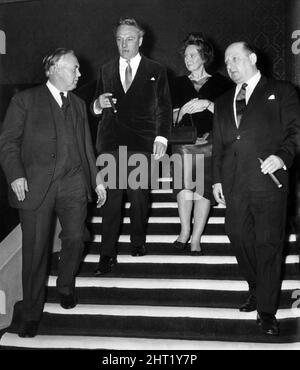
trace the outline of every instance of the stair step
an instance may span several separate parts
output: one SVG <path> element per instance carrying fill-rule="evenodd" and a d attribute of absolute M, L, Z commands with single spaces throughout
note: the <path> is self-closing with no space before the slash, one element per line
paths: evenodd
<path fill-rule="evenodd" d="M 212 341 L 200 341 L 168 339 L 149 339 L 129 337 L 80 336 L 39 335 L 34 338 L 28 338 L 25 340 L 12 333 L 6 333 L 1 340 L 1 345 L 5 347 L 11 346 L 18 347 L 49 349 L 71 348 L 78 349 L 99 349 L 99 348 L 111 350 L 129 350 L 136 351 L 140 350 L 157 351 L 173 351 L 178 350 L 182 351 L 205 350 L 294 350 L 300 350 L 300 343 L 266 343 L 234 342 Z M 135 355 L 140 360 L 146 363 L 149 358 L 144 358 L 135 351 Z M 99 361 L 102 359 L 99 356 Z"/>
<path fill-rule="evenodd" d="M 231 341 L 271 343 L 282 342 L 286 343 L 299 341 L 299 336 L 297 324 L 298 319 L 290 318 L 280 320 L 280 326 L 281 336 L 272 338 L 262 334 L 255 320 L 239 319 L 194 318 L 186 317 L 154 317 L 132 316 L 92 315 L 85 315 L 51 314 L 45 312 L 42 317 L 38 334 L 43 335 L 85 336 L 130 337 L 142 338 L 163 339 L 202 340 L 227 341 L 229 333 Z M 15 325 L 10 328 L 10 332 L 17 332 L 19 326 Z M 105 347 L 105 342 L 98 344 L 101 349 L 104 344 Z M 26 345 L 27 340 L 23 340 L 23 345 Z"/>
<path fill-rule="evenodd" d="M 133 257 L 130 255 L 118 255 L 118 263 L 125 264 L 164 264 L 196 264 L 203 265 L 201 264 L 223 265 L 230 264 L 237 265 L 237 259 L 233 256 L 181 256 L 159 255 L 148 255 L 137 258 Z M 84 257 L 84 262 L 91 263 L 99 263 L 99 255 L 94 254 L 90 254 Z M 299 255 L 290 255 L 285 257 L 285 264 L 294 264 L 299 263 Z"/>
<path fill-rule="evenodd" d="M 199 267 L 199 263 L 182 264 L 168 263 L 149 263 L 143 262 L 143 257 L 131 257 L 141 261 L 137 263 L 132 262 L 128 263 L 121 263 L 114 266 L 111 272 L 105 275 L 112 277 L 145 278 L 149 278 L 166 279 L 164 278 L 180 279 L 184 278 L 191 279 L 226 279 L 231 280 L 242 279 L 243 276 L 237 264 L 224 264 L 202 263 Z M 299 271 L 298 264 L 294 263 L 289 264 L 285 264 L 283 273 L 282 275 L 284 279 L 289 279 L 291 280 L 299 278 Z M 94 262 L 86 262 L 81 265 L 77 276 L 84 277 L 92 277 L 93 279 L 97 264 Z M 51 274 L 56 276 L 58 272 L 58 267 L 52 264 Z"/>
<path fill-rule="evenodd" d="M 175 255 L 184 256 L 189 254 L 189 250 L 178 250 L 173 247 L 173 243 L 176 239 L 178 237 L 174 235 L 172 240 L 170 242 L 162 243 L 153 243 L 147 242 L 147 249 L 148 255 Z M 205 255 L 207 256 L 211 255 L 216 256 L 224 255 L 229 256 L 234 256 L 234 252 L 229 243 L 208 243 L 202 242 L 201 247 Z M 284 247 L 284 255 L 295 255 L 299 254 L 299 245 L 295 242 L 287 242 Z M 131 244 L 128 237 L 128 242 L 119 242 L 117 246 L 119 254 L 131 254 Z M 93 254 L 99 254 L 99 248 L 101 248 L 101 243 L 95 242 L 87 242 L 86 245 L 86 253 Z"/>
<path fill-rule="evenodd" d="M 149 217 L 148 221 L 146 221 L 150 224 L 180 224 L 180 218 L 178 217 Z M 210 224 L 217 224 L 217 225 L 226 223 L 225 222 L 225 217 L 210 217 L 207 223 Z M 102 217 L 96 217 L 89 218 L 88 222 L 94 224 L 102 224 Z M 125 217 L 121 220 L 123 224 L 130 224 L 130 217 Z"/>
<path fill-rule="evenodd" d="M 156 235 L 157 237 L 161 237 L 167 235 L 178 235 L 181 229 L 180 224 L 160 223 L 161 224 L 155 223 L 157 224 L 148 224 L 146 227 L 146 235 L 151 236 Z M 225 235 L 225 229 L 224 225 L 208 224 L 205 228 L 203 236 L 208 235 Z M 94 235 L 102 234 L 102 223 L 94 224 L 88 224 L 88 228 L 91 234 Z M 131 228 L 131 224 L 122 224 L 120 230 L 120 234 L 125 235 L 130 234 Z"/>
<path fill-rule="evenodd" d="M 103 278 L 95 277 L 76 277 L 76 287 L 95 287 L 118 288 L 152 289 L 181 289 L 210 290 L 233 291 L 248 291 L 248 285 L 245 280 L 226 280 L 198 279 L 153 279 L 131 278 L 125 277 L 121 278 L 115 277 L 108 277 L 101 277 Z M 300 289 L 300 280 L 283 280 L 282 285 L 282 290 L 296 290 Z M 56 276 L 49 276 L 47 285 L 50 287 L 56 287 Z"/>
<path fill-rule="evenodd" d="M 179 311 L 181 306 L 197 307 L 228 308 L 235 309 L 244 303 L 248 296 L 248 291 L 204 290 L 190 289 L 187 287 L 184 289 L 152 289 L 91 287 L 76 287 L 76 293 L 79 304 L 120 305 L 138 305 L 142 306 L 146 305 L 153 306 L 159 305 L 177 307 Z M 279 306 L 280 309 L 290 309 L 293 305 L 295 301 L 295 291 L 291 290 L 284 290 L 280 293 Z M 47 287 L 47 302 L 52 303 L 58 303 L 60 299 L 59 294 L 55 287 Z"/>
<path fill-rule="evenodd" d="M 122 305 L 101 305 L 79 304 L 74 309 L 66 310 L 56 303 L 46 303 L 43 311 L 50 314 L 63 315 L 98 315 L 134 317 L 153 317 L 176 318 L 182 317 L 187 318 L 207 319 L 240 320 L 256 320 L 257 316 L 257 312 L 243 313 L 236 309 L 223 308 L 189 307 L 174 307 L 154 306 Z M 295 308 L 293 309 L 279 309 L 276 316 L 278 320 L 294 318 L 300 318 L 300 309 Z"/>
<path fill-rule="evenodd" d="M 146 243 L 173 243 L 176 239 L 178 235 L 178 234 L 173 233 L 175 234 L 169 235 L 146 235 Z M 230 242 L 228 236 L 223 234 L 219 235 L 207 235 L 203 234 L 201 238 L 200 243 L 217 243 L 230 244 Z M 120 242 L 125 243 L 123 242 L 129 243 L 130 241 L 130 235 L 120 235 L 118 242 Z M 95 234 L 94 237 L 93 242 L 101 242 L 103 236 Z M 296 235 L 292 234 L 293 235 L 288 236 L 288 241 L 291 242 L 296 242 Z"/>
<path fill-rule="evenodd" d="M 177 202 L 150 202 L 149 207 L 149 216 L 158 217 L 178 217 L 178 207 Z M 210 217 L 224 217 L 226 209 L 219 207 L 212 207 L 210 213 Z M 89 214 L 98 217 L 102 216 L 103 208 L 98 208 L 93 204 L 89 204 Z M 130 204 L 129 202 L 125 202 L 123 210 L 124 216 L 129 217 L 129 212 Z"/>

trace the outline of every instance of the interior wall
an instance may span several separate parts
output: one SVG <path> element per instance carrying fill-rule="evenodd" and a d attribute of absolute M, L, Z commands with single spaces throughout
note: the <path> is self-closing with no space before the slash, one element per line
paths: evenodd
<path fill-rule="evenodd" d="M 144 42 L 144 53 L 163 63 L 174 73 L 184 73 L 184 68 L 179 52 L 181 42 L 189 31 L 202 31 L 209 37 L 216 47 L 220 62 L 223 58 L 222 54 L 225 48 L 231 42 L 243 39 L 262 49 L 269 71 L 272 63 L 275 75 L 280 78 L 285 78 L 284 47 L 284 23 L 285 15 L 284 0 L 116 0 L 42 0 L 0 5 L 0 28 L 6 32 L 7 42 L 7 55 L 0 55 L 1 63 L 0 84 L 29 84 L 42 82 L 43 78 L 41 63 L 43 56 L 57 47 L 64 46 L 74 49 L 80 60 L 82 73 L 81 85 L 95 78 L 97 67 L 117 54 L 112 31 L 114 25 L 123 14 L 135 17 L 145 26 L 147 32 Z"/>

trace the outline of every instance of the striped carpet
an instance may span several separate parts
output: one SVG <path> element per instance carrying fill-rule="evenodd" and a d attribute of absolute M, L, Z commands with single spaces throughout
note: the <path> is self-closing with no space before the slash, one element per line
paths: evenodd
<path fill-rule="evenodd" d="M 256 313 L 239 313 L 238 308 L 247 296 L 247 285 L 240 273 L 228 239 L 224 231 L 225 208 L 221 207 L 213 207 L 201 242 L 204 256 L 190 257 L 187 251 L 175 250 L 172 245 L 180 230 L 177 205 L 171 192 L 167 190 L 152 191 L 152 203 L 149 212 L 149 223 L 147 229 L 147 240 L 148 256 L 134 258 L 130 256 L 128 202 L 124 208 L 124 217 L 118 245 L 119 251 L 118 263 L 110 273 L 102 277 L 94 277 L 93 273 L 99 259 L 99 247 L 101 243 L 101 229 L 102 225 L 101 210 L 92 207 L 89 220 L 89 227 L 94 239 L 87 244 L 85 257 L 76 280 L 76 291 L 79 302 L 73 310 L 65 310 L 61 308 L 55 285 L 57 273 L 57 263 L 53 262 L 47 288 L 47 299 L 38 335 L 31 339 L 22 339 L 17 336 L 17 317 L 7 332 L 2 336 L 0 344 L 3 348 L 80 349 L 157 350 L 256 349 L 300 349 L 300 306 L 295 303 L 300 296 L 299 253 L 295 235 L 289 235 L 285 245 L 281 293 L 278 314 L 281 332 L 280 337 L 270 338 L 262 335 L 256 324 Z"/>

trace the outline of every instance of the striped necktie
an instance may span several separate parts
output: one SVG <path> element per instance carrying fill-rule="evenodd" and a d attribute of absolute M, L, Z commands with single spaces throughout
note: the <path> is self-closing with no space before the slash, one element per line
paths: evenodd
<path fill-rule="evenodd" d="M 237 124 L 237 128 L 238 126 L 239 128 L 242 117 L 244 111 L 246 107 L 246 87 L 248 86 L 247 83 L 243 83 L 241 88 L 236 98 L 236 108 Z"/>

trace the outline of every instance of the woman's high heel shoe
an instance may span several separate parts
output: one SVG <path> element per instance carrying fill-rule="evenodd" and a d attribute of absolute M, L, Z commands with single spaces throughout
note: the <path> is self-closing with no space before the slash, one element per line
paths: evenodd
<path fill-rule="evenodd" d="M 194 251 L 190 251 L 190 255 L 193 256 L 202 256 L 203 254 L 202 250 L 197 251 L 199 250 L 192 250 Z"/>
<path fill-rule="evenodd" d="M 181 250 L 185 250 L 186 249 L 188 245 L 188 241 L 184 243 L 183 242 L 179 242 L 177 239 L 176 241 L 174 241 L 173 245 L 175 249 Z"/>
<path fill-rule="evenodd" d="M 203 251 L 202 251 L 200 243 L 195 244 L 195 242 L 193 246 L 195 248 L 196 246 L 196 249 L 192 249 L 192 243 L 191 246 L 190 255 L 193 256 L 201 256 L 203 255 Z"/>

